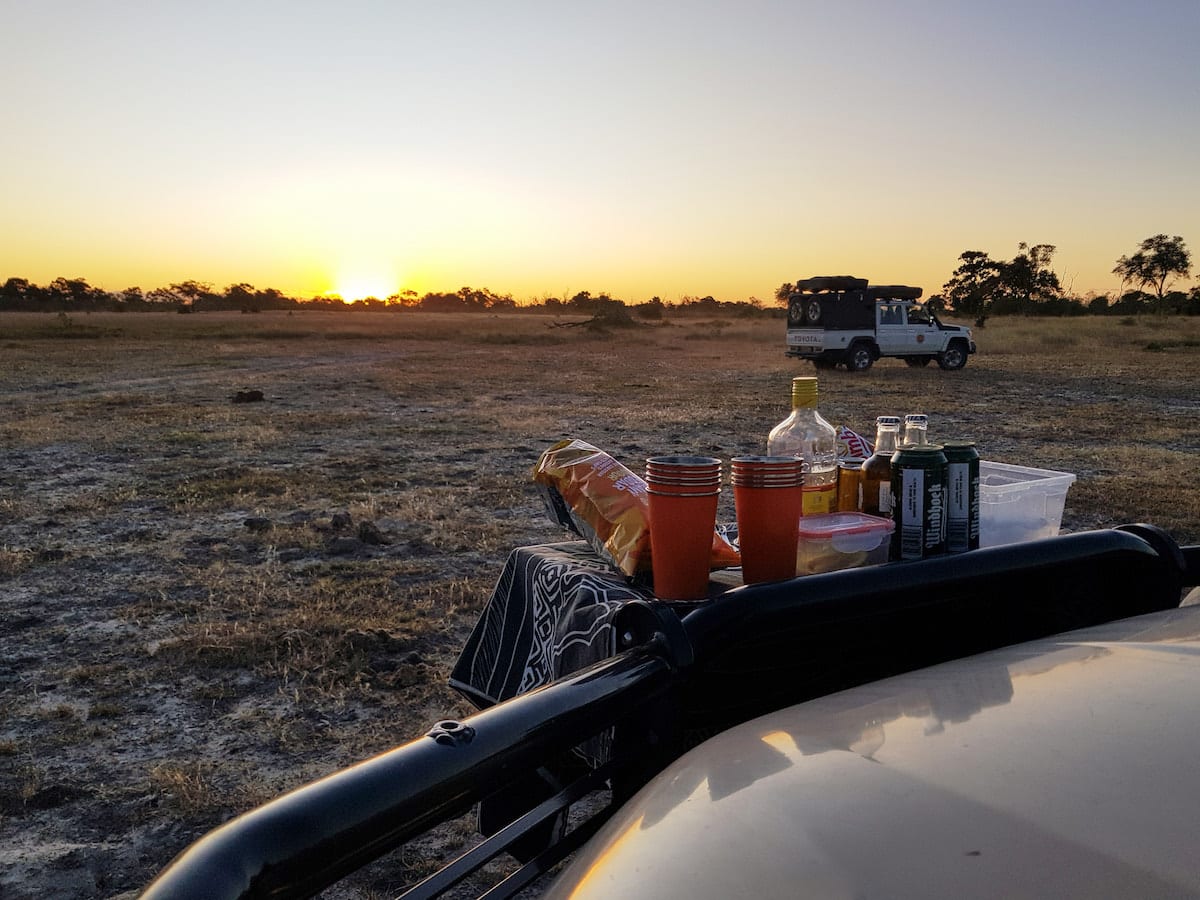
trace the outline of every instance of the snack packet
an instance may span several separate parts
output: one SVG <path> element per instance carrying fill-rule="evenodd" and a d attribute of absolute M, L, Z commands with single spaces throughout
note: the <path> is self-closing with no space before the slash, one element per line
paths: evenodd
<path fill-rule="evenodd" d="M 873 452 L 873 443 L 856 432 L 843 425 L 836 428 L 837 454 L 839 458 L 852 458 L 865 459 L 871 456 Z"/>
<path fill-rule="evenodd" d="M 556 443 L 543 453 L 533 471 L 533 476 L 555 521 L 586 539 L 594 550 L 628 577 L 651 574 L 651 555 L 648 500 L 645 481 L 605 452 L 584 441 L 567 439 Z M 711 569 L 741 565 L 738 552 L 724 535 L 714 531 Z"/>

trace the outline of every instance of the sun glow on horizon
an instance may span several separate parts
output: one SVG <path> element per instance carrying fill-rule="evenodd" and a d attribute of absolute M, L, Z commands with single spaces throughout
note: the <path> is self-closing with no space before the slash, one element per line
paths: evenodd
<path fill-rule="evenodd" d="M 384 300 L 400 291 L 400 279 L 393 274 L 378 272 L 353 271 L 339 274 L 330 290 L 326 292 L 327 296 L 337 295 L 346 303 L 369 298 Z"/>

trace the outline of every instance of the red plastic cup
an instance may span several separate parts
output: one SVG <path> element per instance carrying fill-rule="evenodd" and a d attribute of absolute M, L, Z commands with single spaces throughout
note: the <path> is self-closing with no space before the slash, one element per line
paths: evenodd
<path fill-rule="evenodd" d="M 799 527 L 803 504 L 803 488 L 800 468 L 793 460 L 785 461 L 781 458 L 753 457 L 733 460 L 731 464 L 739 548 L 742 560 L 743 581 L 749 584 L 795 578 Z"/>
<path fill-rule="evenodd" d="M 651 488 L 647 490 L 653 584 L 655 594 L 659 599 L 689 601 L 707 599 L 709 575 L 719 495 L 719 488 L 711 488 L 705 493 L 668 493 Z M 793 545 L 793 569 L 795 565 L 795 549 Z"/>
<path fill-rule="evenodd" d="M 705 495 L 720 491 L 720 480 L 713 480 L 708 482 L 692 483 L 666 483 L 647 480 L 647 490 L 657 492 L 661 494 L 680 495 Z"/>
<path fill-rule="evenodd" d="M 801 479 L 803 468 L 803 459 L 787 456 L 744 456 L 734 458 L 731 462 L 731 480 L 749 484 L 768 482 L 790 482 Z"/>
<path fill-rule="evenodd" d="M 646 461 L 646 472 L 647 480 L 680 481 L 719 479 L 721 472 L 721 459 L 712 457 L 674 455 L 649 457 Z"/>
<path fill-rule="evenodd" d="M 721 460 L 717 458 L 692 456 L 659 456 L 647 458 L 645 479 L 648 490 L 663 494 L 684 495 L 705 495 L 721 488 Z"/>
<path fill-rule="evenodd" d="M 716 508 L 721 491 L 721 460 L 712 456 L 651 456 L 646 462 L 646 492 L 649 505 L 650 531 L 650 562 L 654 577 L 654 593 L 664 600 L 702 600 L 708 597 L 708 574 L 713 552 L 713 530 L 716 526 Z"/>
<path fill-rule="evenodd" d="M 651 557 L 654 592 L 661 600 L 693 601 L 707 599 L 714 531 L 720 491 L 721 460 L 709 457 L 670 456 L 648 458 L 646 474 Z"/>

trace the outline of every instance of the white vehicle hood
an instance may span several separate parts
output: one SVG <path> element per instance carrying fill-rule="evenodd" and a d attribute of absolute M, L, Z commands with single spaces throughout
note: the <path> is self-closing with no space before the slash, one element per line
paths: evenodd
<path fill-rule="evenodd" d="M 959 660 L 797 705 L 726 731 L 684 755 L 623 806 L 554 883 L 547 896 L 585 898 L 861 898 L 1168 897 L 1200 895 L 1200 606 L 1128 620 Z"/>

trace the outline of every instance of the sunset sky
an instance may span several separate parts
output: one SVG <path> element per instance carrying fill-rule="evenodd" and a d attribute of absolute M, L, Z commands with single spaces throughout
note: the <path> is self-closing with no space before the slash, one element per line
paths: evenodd
<path fill-rule="evenodd" d="M 222 288 L 240 281 L 302 297 L 337 291 L 347 298 L 483 286 L 521 300 L 588 290 L 632 301 L 693 295 L 768 300 L 780 283 L 818 274 L 848 274 L 938 291 L 968 248 L 1011 259 L 1020 241 L 1057 245 L 1053 268 L 1073 294 L 1115 291 L 1114 262 L 1152 234 L 1182 235 L 1200 264 L 1200 0 L 1121 2 L 807 2 L 409 2 L 0 0 L 0 198 L 0 279 L 78 277 L 111 290 L 196 279 Z"/>

